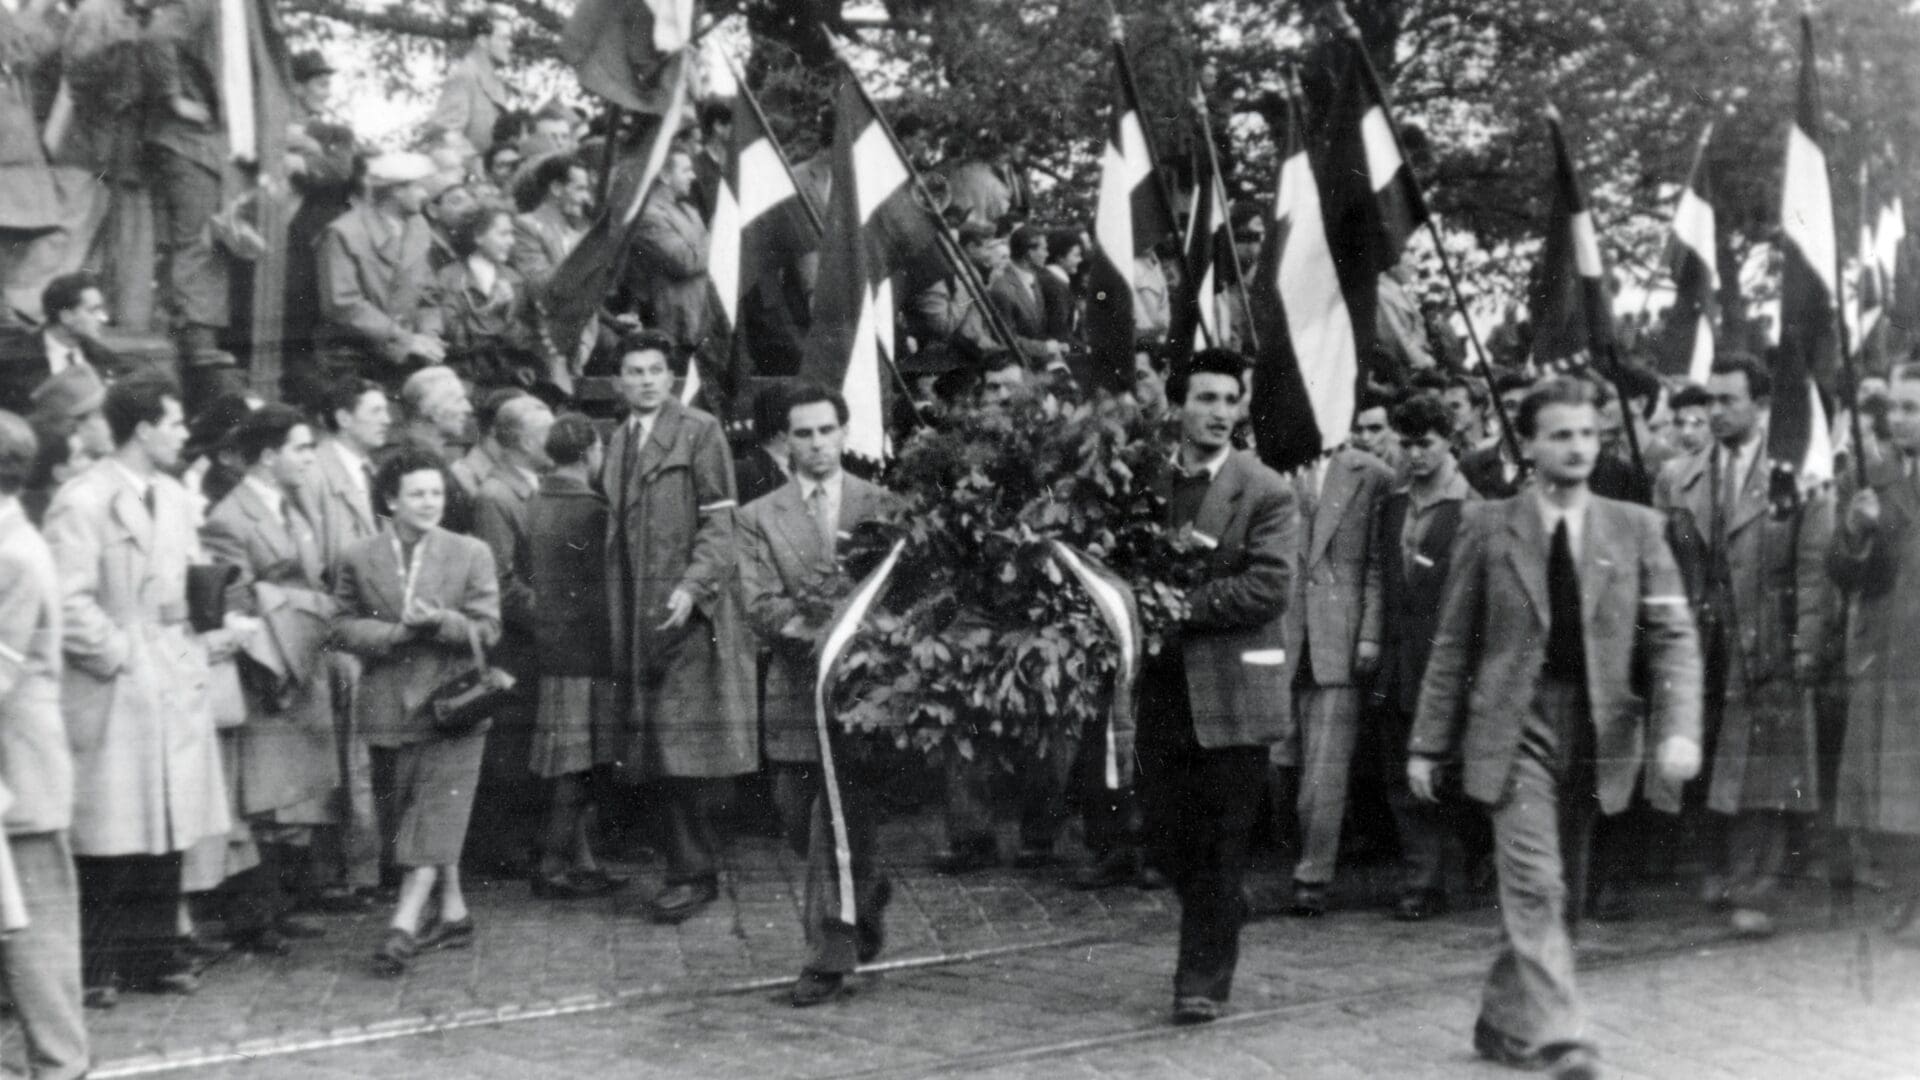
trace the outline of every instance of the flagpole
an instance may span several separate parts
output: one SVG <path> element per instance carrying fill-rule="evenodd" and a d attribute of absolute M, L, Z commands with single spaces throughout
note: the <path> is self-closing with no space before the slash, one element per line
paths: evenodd
<path fill-rule="evenodd" d="M 1419 201 L 1422 217 L 1468 337 L 1479 363 L 1481 378 L 1486 384 L 1503 439 L 1512 453 L 1523 477 L 1530 465 L 1523 455 L 1517 433 L 1497 393 L 1493 392 L 1492 367 L 1464 297 L 1460 282 L 1414 171 L 1382 82 L 1358 28 L 1340 0 L 1335 0 L 1333 7 L 1343 32 L 1360 58 L 1362 69 L 1375 100 L 1379 103 L 1388 130 L 1407 173 L 1414 196 Z"/>
<path fill-rule="evenodd" d="M 1229 239 L 1227 250 L 1234 273 L 1235 284 L 1239 290 L 1240 306 L 1246 319 L 1248 351 L 1253 355 L 1258 355 L 1260 348 L 1244 271 L 1239 259 L 1232 229 L 1230 207 L 1222 205 L 1218 210 L 1227 226 Z M 1200 117 L 1203 139 L 1205 143 L 1210 173 L 1220 192 L 1224 194 L 1225 188 L 1216 151 L 1210 119 L 1202 89 L 1196 84 L 1194 105 Z"/>
<path fill-rule="evenodd" d="M 1859 406 L 1859 376 L 1857 364 L 1851 350 L 1845 315 L 1843 260 L 1840 244 L 1836 242 L 1834 272 L 1834 314 L 1837 331 L 1837 345 L 1848 383 L 1849 399 L 1848 407 L 1850 436 L 1853 444 L 1851 456 L 1854 462 L 1858 491 L 1868 487 L 1865 458 L 1865 444 Z M 1867 196 L 1864 162 L 1862 168 L 1862 185 L 1858 195 L 1864 207 Z M 1863 265 L 1862 274 L 1869 269 Z"/>
<path fill-rule="evenodd" d="M 599 185 L 599 203 L 604 209 L 610 196 L 616 155 L 616 144 L 622 107 L 609 101 L 606 111 L 606 140 L 602 148 L 601 173 Z"/>

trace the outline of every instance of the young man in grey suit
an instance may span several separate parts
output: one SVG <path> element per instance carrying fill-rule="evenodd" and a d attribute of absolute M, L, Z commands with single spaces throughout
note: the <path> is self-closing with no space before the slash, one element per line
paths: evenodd
<path fill-rule="evenodd" d="M 1551 1071 L 1559 1080 L 1585 1080 L 1600 1075 L 1575 986 L 1568 898 L 1584 895 L 1587 848 L 1594 812 L 1619 813 L 1631 800 L 1650 729 L 1655 738 L 1660 776 L 1682 782 L 1700 769 L 1701 663 L 1694 626 L 1660 515 L 1592 494 L 1586 486 L 1599 452 L 1598 395 L 1592 382 L 1564 377 L 1547 381 L 1526 396 L 1515 422 L 1536 468 L 1538 483 L 1511 499 L 1468 507 L 1455 546 L 1438 628 L 1423 682 L 1407 767 L 1409 788 L 1422 801 L 1438 798 L 1440 768 L 1459 764 L 1467 796 L 1488 807 L 1492 816 L 1505 944 L 1487 979 L 1473 1041 L 1478 1054 L 1505 1065 Z M 1635 680 L 1636 654 L 1646 666 L 1645 680 Z"/>
<path fill-rule="evenodd" d="M 1239 931 L 1247 913 L 1241 887 L 1248 867 L 1250 838 L 1264 783 L 1269 746 L 1280 738 L 1289 698 L 1283 619 L 1297 552 L 1298 514 L 1289 485 L 1250 453 L 1234 451 L 1230 438 L 1244 395 L 1242 358 L 1228 350 L 1210 349 L 1196 354 L 1189 369 L 1168 380 L 1168 401 L 1177 404 L 1181 435 L 1165 490 L 1172 528 L 1190 531 L 1202 551 L 1203 581 L 1187 594 L 1191 613 L 1167 647 L 1142 666 L 1137 753 L 1145 837 L 1151 861 L 1177 888 L 1181 909 L 1173 1020 L 1184 1024 L 1209 1022 L 1224 1014 L 1237 961 Z"/>
<path fill-rule="evenodd" d="M 875 818 L 871 795 L 879 780 L 851 754 L 831 755 L 845 820 L 857 917 L 853 926 L 842 921 L 825 786 L 827 782 L 813 700 L 818 639 L 825 627 L 821 613 L 803 608 L 803 600 L 832 588 L 838 569 L 834 554 L 841 534 L 884 513 L 893 499 L 887 491 L 848 474 L 842 468 L 848 408 L 840 394 L 814 386 L 788 392 L 787 432 L 794 473 L 792 480 L 741 510 L 742 590 L 749 621 L 768 648 L 763 713 L 764 752 L 775 767 L 775 792 L 784 831 L 792 850 L 808 860 L 803 917 L 809 956 L 790 996 L 795 1007 L 815 1006 L 836 996 L 857 963 L 872 961 L 884 939 L 882 918 L 891 889 L 874 864 Z"/>

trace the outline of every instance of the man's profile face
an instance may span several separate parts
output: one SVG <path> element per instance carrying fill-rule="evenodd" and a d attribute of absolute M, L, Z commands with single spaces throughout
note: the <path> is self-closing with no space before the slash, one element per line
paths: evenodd
<path fill-rule="evenodd" d="M 1597 410 L 1591 405 L 1548 404 L 1539 410 L 1534 421 L 1534 433 L 1527 443 L 1529 454 L 1542 481 L 1552 486 L 1565 487 L 1583 483 L 1589 478 L 1599 451 L 1599 427 Z"/>
<path fill-rule="evenodd" d="M 593 195 L 591 181 L 586 169 L 576 166 L 568 170 L 567 177 L 562 194 L 561 206 L 564 213 L 569 217 L 578 218 L 585 217 L 591 207 Z"/>
<path fill-rule="evenodd" d="M 695 180 L 695 172 L 691 158 L 683 152 L 675 152 L 668 159 L 662 173 L 661 182 L 676 199 L 686 199 L 692 192 Z"/>
<path fill-rule="evenodd" d="M 72 308 L 59 314 L 59 322 L 68 332 L 81 339 L 97 340 L 108 320 L 108 313 L 104 296 L 100 289 L 90 287 L 82 291 L 78 303 Z"/>
<path fill-rule="evenodd" d="M 832 402 L 821 401 L 794 406 L 789 410 L 787 440 L 790 464 L 795 472 L 814 480 L 825 480 L 840 469 L 846 441 L 846 431 Z"/>
<path fill-rule="evenodd" d="M 1155 368 L 1147 353 L 1136 353 L 1134 361 L 1134 377 L 1132 393 L 1135 400 L 1143 409 L 1156 410 L 1166 406 L 1165 377 Z"/>
<path fill-rule="evenodd" d="M 631 409 L 641 414 L 650 414 L 659 410 L 664 404 L 671 392 L 673 376 L 666 355 L 658 349 L 644 349 L 628 353 L 622 357 L 619 374 L 619 386 L 623 398 Z"/>
<path fill-rule="evenodd" d="M 1196 372 L 1189 377 L 1185 397 L 1181 404 L 1181 424 L 1183 441 L 1205 454 L 1215 452 L 1229 445 L 1234 426 L 1239 417 L 1242 394 L 1241 382 L 1238 377 L 1210 372 Z"/>
<path fill-rule="evenodd" d="M 1906 455 L 1920 454 L 1920 379 L 1896 378 L 1890 384 L 1887 391 L 1887 424 L 1892 444 Z"/>
<path fill-rule="evenodd" d="M 311 428 L 303 423 L 292 428 L 271 465 L 272 474 L 277 484 L 284 489 L 291 490 L 300 487 L 311 474 L 316 460 L 316 442 Z"/>
<path fill-rule="evenodd" d="M 180 402 L 171 396 L 162 399 L 164 413 L 157 421 L 140 423 L 134 430 L 134 440 L 138 442 L 153 467 L 166 472 L 177 467 L 189 434 Z"/>
<path fill-rule="evenodd" d="M 1470 436 L 1477 434 L 1477 428 L 1480 422 L 1479 411 L 1473 402 L 1471 394 L 1465 387 L 1449 387 L 1443 393 L 1442 399 L 1454 421 L 1456 435 Z"/>

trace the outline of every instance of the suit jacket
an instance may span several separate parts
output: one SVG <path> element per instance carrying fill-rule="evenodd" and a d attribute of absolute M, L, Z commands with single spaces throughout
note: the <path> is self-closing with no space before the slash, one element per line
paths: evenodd
<path fill-rule="evenodd" d="M 463 134 L 479 154 L 483 154 L 492 146 L 494 126 L 501 110 L 508 102 L 507 93 L 489 58 L 482 49 L 475 48 L 453 64 L 442 87 L 440 96 L 428 123 L 434 127 Z"/>
<path fill-rule="evenodd" d="M 1078 302 L 1071 285 L 1048 268 L 1040 273 L 1038 278 L 1044 315 L 1044 337 L 1054 340 L 1075 341 L 1079 338 L 1080 318 Z"/>
<path fill-rule="evenodd" d="M 512 268 L 524 278 L 530 295 L 538 296 L 545 288 L 553 272 L 565 259 L 575 242 L 560 210 L 543 204 L 528 212 L 514 216 L 514 242 L 510 259 Z"/>
<path fill-rule="evenodd" d="M 635 258 L 631 281 L 642 319 L 646 324 L 667 334 L 678 345 L 686 349 L 702 343 L 707 333 L 709 284 L 707 274 L 708 232 L 696 206 L 673 197 L 661 187 L 649 196 L 639 220 L 634 249 Z"/>
<path fill-rule="evenodd" d="M 1019 272 L 1009 266 L 994 276 L 988 290 L 989 295 L 1009 327 L 1018 338 L 1041 340 L 1048 338 L 1046 312 L 1038 281 L 1030 287 Z"/>
<path fill-rule="evenodd" d="M 541 478 L 540 488 L 529 506 L 530 583 L 534 593 L 534 629 L 539 670 L 543 676 L 608 676 L 614 674 L 609 642 L 612 634 L 607 605 L 605 560 L 608 510 L 606 500 L 589 486 L 566 476 L 550 474 Z"/>
<path fill-rule="evenodd" d="M 334 595 L 340 606 L 334 629 L 341 646 L 363 658 L 364 668 L 351 706 L 355 723 L 374 746 L 396 746 L 433 739 L 430 721 L 419 712 L 436 687 L 472 666 L 468 627 L 477 631 L 483 648 L 491 646 L 500 635 L 499 589 L 491 552 L 481 541 L 435 528 L 422 535 L 413 595 L 450 613 L 445 623 L 430 635 L 418 635 L 400 622 L 406 596 L 405 571 L 399 563 L 398 536 L 389 528 L 348 548 L 338 568 Z"/>
<path fill-rule="evenodd" d="M 1295 475 L 1296 506 L 1301 507 L 1300 549 L 1292 597 L 1288 604 L 1288 638 L 1294 664 L 1303 665 L 1316 686 L 1344 686 L 1353 684 L 1353 659 L 1359 643 L 1379 644 L 1382 638 L 1382 571 L 1387 551 L 1377 541 L 1376 521 L 1379 509 L 1393 482 L 1392 472 L 1371 455 L 1343 447 L 1329 460 L 1318 498 L 1313 495 L 1311 466 Z"/>
<path fill-rule="evenodd" d="M 735 461 L 736 494 L 740 504 L 746 506 L 766 495 L 770 494 L 789 482 L 789 476 L 762 447 L 755 445 Z"/>
<path fill-rule="evenodd" d="M 1440 619 L 1424 677 L 1409 751 L 1415 755 L 1462 761 L 1466 795 L 1484 804 L 1497 805 L 1505 798 L 1511 769 L 1540 679 L 1548 633 L 1547 534 L 1534 495 L 1467 507 L 1454 549 Z M 1596 784 L 1603 811 L 1618 814 L 1631 797 L 1643 760 L 1649 715 L 1656 745 L 1670 736 L 1701 738 L 1701 660 L 1695 628 L 1658 514 L 1642 508 L 1593 496 L 1587 512 L 1579 569 L 1588 703 L 1596 734 Z M 1636 652 L 1647 666 L 1649 702 L 1634 692 Z"/>
<path fill-rule="evenodd" d="M 537 620 L 535 593 L 531 582 L 533 554 L 530 532 L 529 504 L 538 486 L 514 467 L 504 466 L 493 471 L 481 485 L 475 507 L 473 535 L 490 547 L 498 579 L 503 636 L 498 661 L 519 675 L 530 676 L 533 672 L 534 637 Z"/>
<path fill-rule="evenodd" d="M 1449 499 L 1429 508 L 1429 520 L 1410 561 L 1402 557 L 1401 541 L 1412 500 L 1405 489 L 1389 495 L 1379 516 L 1378 544 L 1382 553 L 1382 652 L 1380 673 L 1374 685 L 1374 698 L 1383 700 L 1409 719 L 1417 710 L 1422 681 L 1441 610 L 1453 546 L 1467 502 Z"/>
<path fill-rule="evenodd" d="M 1178 637 L 1196 738 L 1204 749 L 1271 744 L 1283 737 L 1290 699 L 1284 618 L 1296 565 L 1300 522 L 1291 486 L 1249 452 L 1235 451 L 1210 484 L 1193 523 L 1194 532 L 1213 545 L 1204 556 L 1204 580 L 1187 594 L 1191 612 Z"/>
<path fill-rule="evenodd" d="M 1459 470 L 1477 494 L 1487 500 L 1497 500 L 1510 498 L 1518 494 L 1518 472 L 1512 481 L 1505 476 L 1500 444 L 1496 444 L 1475 449 L 1462 456 L 1459 461 Z"/>
<path fill-rule="evenodd" d="M 67 829 L 73 817 L 74 767 L 61 712 L 61 587 L 51 551 L 17 504 L 0 505 L 0 778 L 14 797 L 5 811 L 4 823 L 7 833 L 41 833 Z"/>
<path fill-rule="evenodd" d="M 48 360 L 44 331 L 27 332 L 17 329 L 0 331 L 0 408 L 25 417 L 33 412 L 32 392 L 52 376 Z M 124 365 L 120 358 L 104 345 L 84 338 L 78 342 L 82 358 L 105 381 L 122 373 Z"/>
<path fill-rule="evenodd" d="M 369 204 L 358 205 L 329 224 L 321 237 L 319 263 L 320 306 L 329 334 L 398 364 L 407 357 L 407 339 L 414 333 L 439 334 L 442 324 L 434 273 L 429 261 L 430 227 L 420 215 L 410 216 L 395 233 Z"/>
<path fill-rule="evenodd" d="M 379 531 L 380 521 L 373 504 L 372 481 L 368 477 L 364 491 L 334 448 L 324 441 L 318 449 L 316 466 L 309 480 L 296 494 L 296 500 L 317 538 L 324 580 L 331 583 L 346 548 L 355 542 L 374 535 Z"/>
<path fill-rule="evenodd" d="M 762 716 L 765 749 L 768 760 L 786 762 L 818 761 L 819 755 L 813 694 L 816 670 L 815 642 L 789 637 L 782 631 L 799 612 L 795 595 L 817 591 L 837 573 L 837 563 L 825 546 L 798 479 L 743 508 L 739 518 L 742 548 L 741 585 L 747 616 L 760 640 L 771 650 L 765 669 L 765 686 Z M 893 506 L 894 496 L 877 486 L 846 473 L 838 509 L 837 530 L 844 533 L 883 514 Z"/>

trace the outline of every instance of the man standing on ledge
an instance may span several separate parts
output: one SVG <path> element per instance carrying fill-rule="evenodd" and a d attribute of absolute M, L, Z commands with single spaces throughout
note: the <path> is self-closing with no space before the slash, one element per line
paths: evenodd
<path fill-rule="evenodd" d="M 1589 382 L 1563 376 L 1541 384 L 1525 397 L 1515 422 L 1538 473 L 1538 484 L 1513 498 L 1466 508 L 1409 746 L 1408 782 L 1417 799 L 1435 800 L 1442 767 L 1462 766 L 1465 794 L 1491 809 L 1505 944 L 1488 977 L 1474 1034 L 1475 1052 L 1502 1065 L 1549 1070 L 1559 1080 L 1589 1080 L 1600 1075 L 1575 986 L 1568 898 L 1584 896 L 1586 861 L 1594 810 L 1616 814 L 1628 806 L 1642 765 L 1648 707 L 1662 779 L 1683 783 L 1700 769 L 1701 660 L 1690 610 L 1657 513 L 1590 494 L 1587 482 L 1599 453 L 1597 392 Z M 1643 701 L 1633 672 L 1637 653 L 1646 663 Z"/>
<path fill-rule="evenodd" d="M 1186 373 L 1176 371 L 1168 383 L 1168 400 L 1177 408 L 1182 433 L 1165 490 L 1172 528 L 1191 531 L 1204 563 L 1203 581 L 1189 592 L 1190 614 L 1173 641 L 1143 664 L 1137 754 L 1148 858 L 1178 889 L 1181 913 L 1173 1018 L 1176 1024 L 1205 1023 L 1224 1014 L 1237 961 L 1239 933 L 1247 912 L 1241 889 L 1249 859 L 1250 836 L 1264 786 L 1269 746 L 1282 736 L 1282 719 L 1289 711 L 1283 620 L 1297 548 L 1298 514 L 1289 485 L 1250 453 L 1234 451 L 1229 440 L 1244 396 L 1244 360 L 1227 349 L 1198 352 Z"/>

